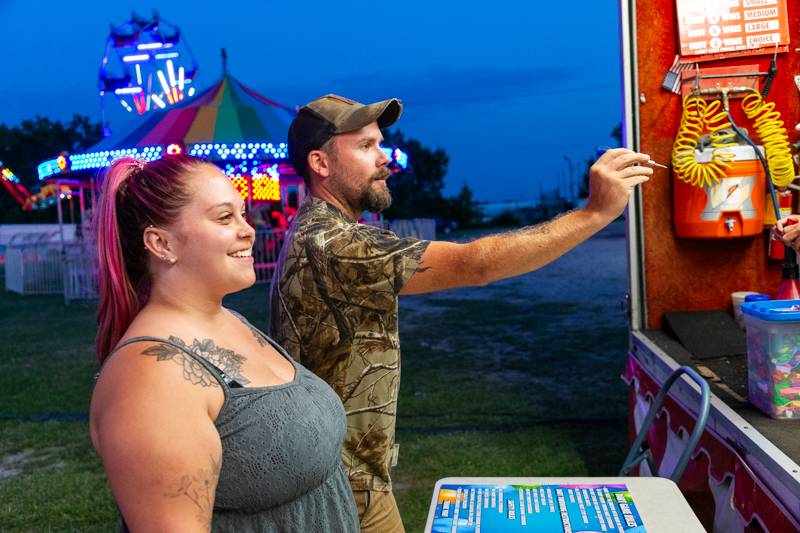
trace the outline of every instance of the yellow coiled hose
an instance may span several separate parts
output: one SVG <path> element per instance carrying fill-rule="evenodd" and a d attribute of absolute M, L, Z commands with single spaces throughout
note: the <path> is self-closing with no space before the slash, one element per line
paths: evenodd
<path fill-rule="evenodd" d="M 730 130 L 731 126 L 719 100 L 708 103 L 698 95 L 687 95 L 683 101 L 683 110 L 680 126 L 673 148 L 671 161 L 674 173 L 678 179 L 697 187 L 711 186 L 727 175 L 727 171 L 731 169 L 735 154 L 726 148 L 737 145 L 734 141 L 736 134 Z M 709 133 L 712 158 L 710 162 L 698 163 L 695 158 L 695 152 L 700 138 L 705 132 Z"/>
<path fill-rule="evenodd" d="M 744 112 L 749 119 L 754 120 L 754 125 L 759 138 L 765 150 L 767 163 L 773 184 L 777 187 L 787 187 L 794 179 L 795 175 L 789 140 L 786 130 L 780 114 L 775 108 L 774 102 L 765 102 L 756 90 L 746 95 L 741 104 Z"/>

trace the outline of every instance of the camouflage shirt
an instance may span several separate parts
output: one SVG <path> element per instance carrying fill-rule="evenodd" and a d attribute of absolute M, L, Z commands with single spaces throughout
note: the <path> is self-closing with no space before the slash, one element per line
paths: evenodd
<path fill-rule="evenodd" d="M 330 384 L 342 399 L 347 413 L 348 430 L 343 448 L 343 458 L 353 490 L 391 490 L 390 471 L 395 435 L 395 422 L 400 373 L 400 350 L 398 332 L 398 294 L 415 270 L 429 242 L 410 238 L 400 238 L 390 231 L 352 222 L 337 208 L 320 199 L 309 197 L 300 208 L 284 243 L 272 282 L 270 298 L 270 335 L 295 358 Z"/>

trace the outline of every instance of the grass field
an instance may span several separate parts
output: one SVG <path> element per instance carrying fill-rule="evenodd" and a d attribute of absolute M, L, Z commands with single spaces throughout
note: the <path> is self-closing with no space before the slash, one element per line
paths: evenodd
<path fill-rule="evenodd" d="M 423 529 L 434 481 L 445 476 L 615 475 L 626 453 L 626 388 L 618 377 L 624 366 L 627 343 L 625 319 L 618 308 L 625 291 L 625 242 L 617 226 L 606 231 L 541 271 L 486 287 L 401 299 L 400 323 L 403 348 L 402 380 L 398 421 L 399 463 L 394 472 L 396 494 L 408 532 Z M 26 297 L 0 292 L 0 531 L 115 531 L 119 522 L 100 464 L 90 444 L 85 419 L 96 366 L 93 352 L 94 306 L 89 304 L 64 306 L 60 297 Z M 230 297 L 225 304 L 245 314 L 257 327 L 266 327 L 266 286 L 260 285 Z"/>

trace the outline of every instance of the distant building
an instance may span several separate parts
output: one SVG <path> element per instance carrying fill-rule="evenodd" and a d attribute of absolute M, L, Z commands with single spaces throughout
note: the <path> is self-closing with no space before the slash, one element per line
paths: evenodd
<path fill-rule="evenodd" d="M 503 213 L 509 212 L 513 213 L 523 209 L 535 208 L 539 205 L 539 201 L 501 201 L 499 202 L 477 202 L 476 205 L 477 209 L 481 212 L 483 220 L 487 222 L 492 219 Z"/>
<path fill-rule="evenodd" d="M 520 224 L 530 224 L 549 219 L 574 207 L 574 203 L 561 195 L 557 188 L 550 191 L 540 191 L 538 200 L 533 201 L 513 200 L 497 202 L 484 202 L 476 203 L 476 207 L 482 212 L 482 222 L 488 223 L 503 215 L 509 215 L 503 217 L 505 223 L 511 219 L 515 220 Z"/>

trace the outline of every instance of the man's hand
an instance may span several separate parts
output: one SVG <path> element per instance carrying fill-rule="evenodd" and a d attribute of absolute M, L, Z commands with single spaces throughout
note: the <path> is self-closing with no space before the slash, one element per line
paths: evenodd
<path fill-rule="evenodd" d="M 636 185 L 646 182 L 653 173 L 653 169 L 645 165 L 650 160 L 648 155 L 634 152 L 625 148 L 608 149 L 594 164 L 590 170 L 590 192 L 586 210 L 600 215 L 605 220 L 613 220 L 622 214 L 627 204 L 631 192 Z"/>
<path fill-rule="evenodd" d="M 800 252 L 800 215 L 791 215 L 778 220 L 773 230 L 776 236 L 786 245 Z"/>

